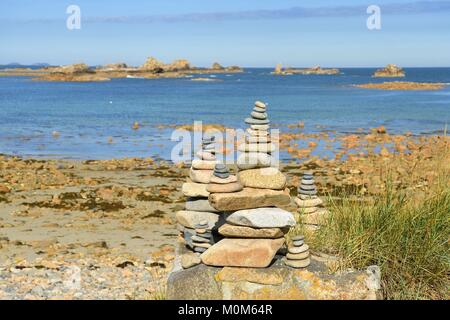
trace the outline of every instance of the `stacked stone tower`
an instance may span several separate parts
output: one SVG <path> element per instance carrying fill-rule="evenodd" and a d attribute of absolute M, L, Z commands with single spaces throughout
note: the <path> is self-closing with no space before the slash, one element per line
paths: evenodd
<path fill-rule="evenodd" d="M 209 193 L 207 190 L 207 186 L 213 174 L 215 166 L 218 162 L 215 155 L 215 139 L 213 135 L 210 137 L 203 137 L 201 149 L 197 153 L 198 159 L 193 159 L 189 174 L 189 178 L 187 182 L 183 184 L 182 189 L 183 194 L 188 197 L 185 206 L 185 210 L 177 212 L 176 216 L 181 237 L 186 246 L 192 250 L 200 253 L 206 251 L 214 241 L 212 234 L 212 230 L 216 225 L 219 219 L 218 210 L 211 206 L 208 200 Z"/>
<path fill-rule="evenodd" d="M 298 195 L 294 200 L 298 207 L 302 222 L 306 228 L 313 231 L 318 229 L 325 219 L 328 212 L 323 206 L 323 202 L 317 195 L 317 187 L 316 187 L 312 171 L 307 171 L 303 174 L 300 185 L 298 187 Z"/>
<path fill-rule="evenodd" d="M 237 179 L 244 189 L 231 192 L 231 189 L 217 189 L 210 184 L 207 189 L 210 193 L 209 199 L 212 206 L 220 211 L 226 211 L 224 224 L 220 226 L 219 232 L 224 238 L 202 253 L 201 259 L 204 264 L 214 266 L 245 267 L 261 268 L 268 267 L 273 260 L 277 252 L 285 242 L 284 235 L 295 223 L 295 219 L 291 213 L 280 208 L 284 205 L 288 205 L 290 201 L 289 192 L 285 190 L 286 178 L 277 168 L 272 167 L 272 153 L 276 147 L 271 143 L 268 130 L 270 122 L 267 116 L 265 104 L 256 101 L 251 117 L 244 121 L 251 126 L 247 130 L 244 143 L 237 147 L 242 153 L 238 158 L 238 165 L 239 171 Z"/>

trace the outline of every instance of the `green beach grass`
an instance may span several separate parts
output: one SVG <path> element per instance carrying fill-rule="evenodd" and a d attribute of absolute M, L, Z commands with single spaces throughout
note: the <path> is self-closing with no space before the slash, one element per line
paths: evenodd
<path fill-rule="evenodd" d="M 328 201 L 328 208 L 331 213 L 324 226 L 312 235 L 309 240 L 313 248 L 328 253 L 335 254 L 341 258 L 340 268 L 352 268 L 361 269 L 375 264 L 381 267 L 383 296 L 387 299 L 448 299 L 450 284 L 450 265 L 449 246 L 450 224 L 450 175 L 440 176 L 439 182 L 418 200 L 414 193 L 395 191 L 387 185 L 386 192 L 378 196 L 371 202 L 360 202 L 350 201 L 346 195 L 342 195 L 342 201 Z"/>

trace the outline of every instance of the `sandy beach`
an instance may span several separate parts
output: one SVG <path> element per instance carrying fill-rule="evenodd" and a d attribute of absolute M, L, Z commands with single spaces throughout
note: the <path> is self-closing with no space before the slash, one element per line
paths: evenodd
<path fill-rule="evenodd" d="M 25 159 L 3 155 L 0 160 L 0 299 L 156 299 L 164 297 L 166 278 L 174 259 L 178 232 L 176 227 L 175 212 L 184 208 L 184 198 L 180 188 L 188 175 L 188 165 L 184 165 L 139 158 L 95 161 Z M 409 190 L 420 198 L 439 176 L 438 170 L 449 172 L 450 139 L 443 136 L 425 136 L 389 135 L 379 128 L 366 135 L 349 135 L 339 138 L 347 143 L 345 148 L 335 151 L 346 160 L 310 158 L 306 155 L 302 163 L 283 163 L 280 170 L 287 175 L 290 194 L 295 195 L 300 175 L 306 170 L 314 170 L 319 191 L 326 201 L 337 200 L 344 190 L 357 201 L 369 201 L 385 188 L 388 175 L 397 190 Z M 294 154 L 306 154 L 292 143 L 302 133 L 282 136 L 280 145 Z M 382 148 L 380 152 L 372 152 L 377 146 L 394 143 L 395 149 Z M 294 211 L 296 206 L 292 203 L 288 208 Z M 360 150 L 358 154 L 351 153 L 354 149 Z"/>

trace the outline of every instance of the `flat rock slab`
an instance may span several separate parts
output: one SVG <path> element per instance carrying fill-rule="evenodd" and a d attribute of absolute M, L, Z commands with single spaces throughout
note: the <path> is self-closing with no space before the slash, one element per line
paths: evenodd
<path fill-rule="evenodd" d="M 186 270 L 177 271 L 170 274 L 167 285 L 166 299 L 187 300 L 207 300 L 211 299 L 220 300 L 364 300 L 381 299 L 381 294 L 379 288 L 380 279 L 370 270 L 346 272 L 330 275 L 325 263 L 317 260 L 312 256 L 310 265 L 305 269 L 297 269 L 286 266 L 279 260 L 267 268 L 214 267 L 201 264 Z"/>
<path fill-rule="evenodd" d="M 284 190 L 259 189 L 253 188 L 245 188 L 241 191 L 233 193 L 218 193 L 210 194 L 209 199 L 210 202 L 213 207 L 220 211 L 232 211 L 244 209 L 248 209 L 262 207 L 268 207 L 272 206 L 277 207 L 282 207 L 290 204 L 290 197 L 288 189 Z"/>
<path fill-rule="evenodd" d="M 229 266 L 244 267 L 263 268 L 268 266 L 272 261 L 276 253 L 284 243 L 284 238 L 274 239 L 237 239 L 225 238 L 214 245 L 201 255 L 201 259 L 204 264 L 214 266 Z"/>
<path fill-rule="evenodd" d="M 279 190 L 283 189 L 286 185 L 286 179 L 285 175 L 280 172 L 277 168 L 259 168 L 257 169 L 252 169 L 240 171 L 238 174 L 238 178 L 241 183 L 244 187 L 259 188 Z"/>
<path fill-rule="evenodd" d="M 254 209 L 248 209 L 236 211 L 228 216 L 226 219 L 226 221 L 232 224 L 256 228 L 280 228 L 291 227 L 295 226 L 296 222 L 293 214 L 285 210 L 278 208 L 256 208 Z"/>
<path fill-rule="evenodd" d="M 297 205 L 302 208 L 313 207 L 319 206 L 323 204 L 323 202 L 320 198 L 310 199 L 303 200 L 297 197 L 293 199 Z"/>
<path fill-rule="evenodd" d="M 279 228 L 254 228 L 245 226 L 241 226 L 228 224 L 224 224 L 219 228 L 218 232 L 225 237 L 234 238 L 278 238 L 283 237 L 286 232 L 287 234 L 288 228 L 283 229 Z"/>
<path fill-rule="evenodd" d="M 207 188 L 207 184 L 203 184 L 191 182 L 187 182 L 182 185 L 182 194 L 188 197 L 209 197 L 209 192 L 205 189 Z"/>
<path fill-rule="evenodd" d="M 211 228 L 215 226 L 219 220 L 219 214 L 210 212 L 188 211 L 183 210 L 177 212 L 176 215 L 177 222 L 185 227 L 195 229 L 198 224 L 203 221 L 208 221 L 208 227 Z"/>
<path fill-rule="evenodd" d="M 186 200 L 185 207 L 187 211 L 194 211 L 213 212 L 217 212 L 217 210 L 211 206 L 207 198 L 201 199 L 192 198 L 187 201 Z"/>

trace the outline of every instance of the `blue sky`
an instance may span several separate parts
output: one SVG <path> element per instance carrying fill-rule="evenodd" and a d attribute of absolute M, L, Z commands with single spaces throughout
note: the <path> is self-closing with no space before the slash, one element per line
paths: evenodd
<path fill-rule="evenodd" d="M 450 1 L 378 0 L 363 1 L 357 0 L 349 1 L 309 0 L 300 1 L 286 0 L 132 0 L 126 1 L 98 0 L 0 0 L 0 63 L 19 62 L 25 64 L 40 62 L 56 64 L 68 64 L 82 61 L 92 65 L 110 63 L 122 61 L 132 65 L 141 65 L 149 55 L 167 62 L 179 58 L 185 58 L 198 66 L 207 66 L 217 61 L 225 65 L 235 64 L 249 67 L 266 66 L 271 67 L 278 63 L 291 66 L 310 66 L 319 64 L 323 66 L 377 66 L 394 63 L 404 66 L 450 66 Z M 81 9 L 81 30 L 67 30 L 66 25 L 66 7 L 76 3 Z M 374 3 L 381 8 L 381 30 L 368 30 L 366 26 L 367 17 L 366 8 Z"/>

